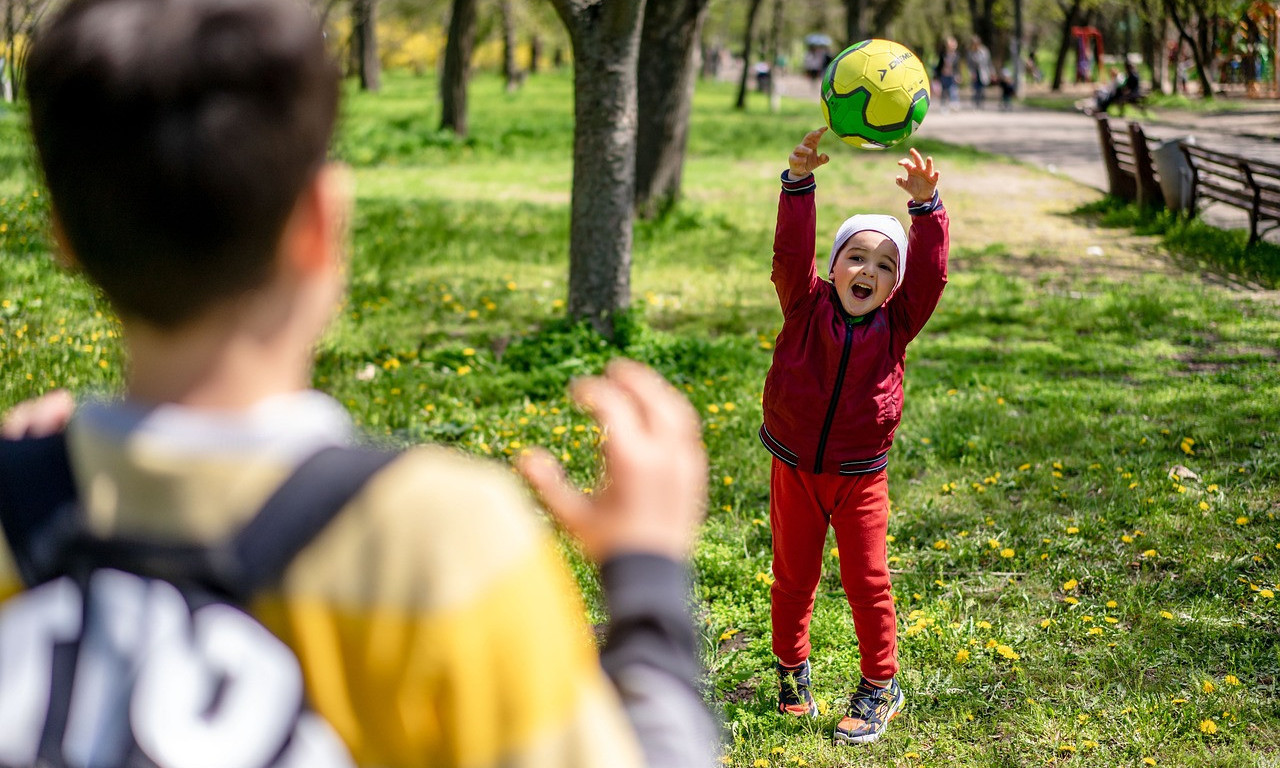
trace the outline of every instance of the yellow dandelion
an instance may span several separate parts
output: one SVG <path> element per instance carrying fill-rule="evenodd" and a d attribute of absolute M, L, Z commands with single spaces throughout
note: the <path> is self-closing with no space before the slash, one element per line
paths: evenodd
<path fill-rule="evenodd" d="M 1263 588 L 1258 593 L 1259 597 L 1266 599 L 1274 599 L 1274 591 L 1268 588 Z"/>
<path fill-rule="evenodd" d="M 1128 544 L 1133 542 L 1135 540 L 1130 536 L 1126 534 L 1121 537 L 1122 542 Z"/>
<path fill-rule="evenodd" d="M 1227 674 L 1224 679 L 1225 684 L 1234 686 L 1238 686 L 1241 684 L 1239 678 L 1232 674 Z"/>
<path fill-rule="evenodd" d="M 949 548 L 949 543 L 944 540 L 937 540 L 932 545 L 934 549 L 940 551 L 945 550 Z"/>
<path fill-rule="evenodd" d="M 838 547 L 833 547 L 830 551 L 831 556 L 839 560 L 839 551 Z"/>
<path fill-rule="evenodd" d="M 1076 597 L 1068 596 L 1064 598 L 1064 602 L 1070 605 L 1075 605 L 1079 603 L 1079 601 Z"/>
<path fill-rule="evenodd" d="M 1099 746 L 1097 742 L 1090 740 L 1086 740 L 1082 742 L 1082 747 L 1086 749 L 1094 749 Z"/>
<path fill-rule="evenodd" d="M 992 625 L 987 621 L 984 620 L 977 622 L 976 626 L 980 629 L 991 629 Z"/>
<path fill-rule="evenodd" d="M 1247 516 L 1238 516 L 1235 521 L 1236 524 L 1242 526 L 1249 524 L 1250 520 Z"/>
<path fill-rule="evenodd" d="M 780 755 L 785 753 L 785 748 L 781 746 L 776 746 L 771 749 L 771 754 Z"/>
<path fill-rule="evenodd" d="M 1020 655 L 1009 646 L 1007 645 L 1000 645 L 996 647 L 996 652 L 1003 657 L 1010 660 L 1016 661 L 1020 659 Z"/>
<path fill-rule="evenodd" d="M 1119 620 L 1114 617 L 1106 616 L 1108 617 L 1104 617 L 1104 622 L 1111 624 L 1117 624 Z"/>
<path fill-rule="evenodd" d="M 1114 609 L 1118 606 L 1117 602 L 1113 600 L 1109 600 L 1105 603 L 1105 607 Z"/>
<path fill-rule="evenodd" d="M 1028 471 L 1031 467 L 1031 463 L 1024 463 L 1018 466 L 1018 471 Z"/>
<path fill-rule="evenodd" d="M 1074 753 L 1078 750 L 1074 745 L 1059 745 L 1059 751 L 1069 753 Z"/>
<path fill-rule="evenodd" d="M 1206 487 L 1206 492 L 1215 492 L 1219 490 L 1219 486 L 1216 484 L 1211 484 Z"/>
<path fill-rule="evenodd" d="M 1066 529 L 1067 534 L 1075 534 L 1079 533 L 1079 528 L 1075 526 L 1071 526 Z"/>
<path fill-rule="evenodd" d="M 1000 551 L 1000 556 L 1006 559 L 1015 557 L 1015 551 L 1011 548 L 1005 548 Z"/>
<path fill-rule="evenodd" d="M 456 372 L 458 376 L 464 376 L 470 373 L 472 370 L 471 366 L 467 365 L 462 365 L 457 368 Z"/>
<path fill-rule="evenodd" d="M 734 478 L 726 475 L 722 479 L 723 484 L 726 486 L 732 485 L 734 482 Z"/>
<path fill-rule="evenodd" d="M 1203 733 L 1210 735 L 1216 734 L 1218 732 L 1218 728 L 1215 722 L 1210 719 L 1205 719 L 1200 722 L 1199 726 L 1199 730 Z"/>
<path fill-rule="evenodd" d="M 1154 758 L 1148 757 L 1143 757 L 1142 760 L 1143 765 L 1150 766 L 1156 766 L 1157 763 Z"/>
<path fill-rule="evenodd" d="M 971 654 L 969 650 L 961 648 L 956 654 L 954 661 L 958 664 L 965 664 L 970 660 Z"/>
<path fill-rule="evenodd" d="M 1039 625 L 1042 628 L 1048 628 L 1053 623 L 1053 619 L 1047 618 L 1041 621 Z"/>
<path fill-rule="evenodd" d="M 1153 558 L 1158 556 L 1157 550 L 1153 549 L 1148 549 L 1141 553 L 1143 557 Z"/>
<path fill-rule="evenodd" d="M 740 632 L 735 628 L 727 628 L 719 637 L 719 641 L 724 641 L 729 639 Z"/>
<path fill-rule="evenodd" d="M 1078 581 L 1073 578 L 1063 583 L 1062 586 L 1063 591 L 1071 591 L 1075 589 L 1078 585 Z"/>
<path fill-rule="evenodd" d="M 732 411 L 736 410 L 736 404 L 731 402 L 727 402 L 722 405 L 723 410 L 728 411 Z"/>
<path fill-rule="evenodd" d="M 706 408 L 707 412 L 714 414 L 719 413 L 720 409 L 719 405 L 712 403 L 714 404 L 709 404 Z"/>
<path fill-rule="evenodd" d="M 1202 682 L 1201 689 L 1203 693 L 1207 694 L 1212 693 L 1216 690 L 1216 685 L 1210 680 L 1207 679 Z"/>
<path fill-rule="evenodd" d="M 761 758 L 754 761 L 753 768 L 769 768 L 770 764 L 768 760 Z"/>

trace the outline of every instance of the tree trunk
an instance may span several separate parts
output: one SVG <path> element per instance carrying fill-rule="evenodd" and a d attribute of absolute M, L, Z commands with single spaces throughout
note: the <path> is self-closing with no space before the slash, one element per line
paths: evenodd
<path fill-rule="evenodd" d="M 530 57 L 529 74 L 535 74 L 539 71 L 540 61 L 542 54 L 542 46 L 540 36 L 535 32 L 530 39 Z"/>
<path fill-rule="evenodd" d="M 0 78 L 4 78 L 6 86 L 4 96 L 5 102 L 15 102 L 17 97 L 17 85 L 16 81 L 17 73 L 15 57 L 16 47 L 16 27 L 12 0 L 5 2 L 4 41 L 4 54 L 3 69 L 8 71 L 0 71 Z"/>
<path fill-rule="evenodd" d="M 500 12 L 503 37 L 503 73 L 507 92 L 514 92 L 520 88 L 520 76 L 515 59 L 516 40 L 515 23 L 511 0 L 500 0 Z"/>
<path fill-rule="evenodd" d="M 460 137 L 465 137 L 468 131 L 467 116 L 467 95 L 470 73 L 470 65 L 476 30 L 476 0 L 454 0 L 444 58 L 444 64 L 440 87 L 442 114 L 441 128 L 452 131 Z"/>
<path fill-rule="evenodd" d="M 1063 84 L 1063 75 L 1066 62 L 1071 46 L 1072 40 L 1071 29 L 1075 24 L 1082 0 L 1072 0 L 1070 7 L 1058 2 L 1059 7 L 1064 14 L 1061 30 L 1059 47 L 1055 63 L 1054 72 L 1051 88 L 1052 92 L 1060 92 Z"/>
<path fill-rule="evenodd" d="M 746 30 L 744 34 L 743 51 L 743 65 L 735 107 L 740 110 L 745 109 L 748 78 L 751 72 L 751 61 L 752 45 L 754 40 L 757 15 L 762 0 L 750 0 Z"/>
<path fill-rule="evenodd" d="M 1182 40 L 1186 42 L 1191 51 L 1200 84 L 1203 99 L 1213 99 L 1213 93 L 1206 69 L 1205 59 L 1196 40 L 1190 35 L 1178 12 L 1175 0 L 1164 0 L 1166 9 Z"/>
<path fill-rule="evenodd" d="M 887 37 L 889 25 L 900 15 L 905 5 L 905 0 L 882 0 L 874 10 L 871 25 L 868 36 L 874 36 Z M 850 43 L 857 41 L 852 39 Z"/>
<path fill-rule="evenodd" d="M 376 34 L 376 0 L 355 0 L 352 5 L 354 26 L 352 35 L 355 61 L 357 68 L 361 90 L 375 92 L 380 91 L 380 64 L 378 53 Z"/>
<path fill-rule="evenodd" d="M 994 18 L 994 10 L 995 0 L 969 0 L 968 4 L 970 11 L 973 32 L 989 50 L 995 51 L 999 50 L 999 46 L 995 45 L 995 34 L 996 26 Z"/>
<path fill-rule="evenodd" d="M 1164 60 L 1163 51 L 1157 31 L 1159 27 L 1151 12 L 1149 5 L 1149 0 L 1142 0 L 1140 19 L 1140 54 L 1151 70 L 1150 93 L 1162 93 L 1162 64 Z"/>
<path fill-rule="evenodd" d="M 845 0 L 846 22 L 846 46 L 859 42 L 868 36 L 862 22 L 865 6 L 865 0 Z"/>
<path fill-rule="evenodd" d="M 573 46 L 575 98 L 574 166 L 571 200 L 570 262 L 568 308 L 570 316 L 588 319 L 599 332 L 612 339 L 614 332 L 614 316 L 630 306 L 630 273 L 635 175 L 637 115 L 637 62 L 645 0 L 551 0 L 568 31 Z"/>
<path fill-rule="evenodd" d="M 695 51 L 710 0 L 655 0 L 646 4 L 641 36 L 637 76 L 638 98 L 638 124 L 636 142 L 636 169 L 635 204 L 638 215 L 649 218 L 666 209 L 677 199 L 680 191 L 695 78 Z"/>

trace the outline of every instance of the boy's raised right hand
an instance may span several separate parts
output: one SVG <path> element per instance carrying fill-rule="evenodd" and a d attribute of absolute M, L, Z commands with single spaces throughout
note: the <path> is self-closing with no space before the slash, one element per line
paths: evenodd
<path fill-rule="evenodd" d="M 789 172 L 791 180 L 798 180 L 809 175 L 817 168 L 829 161 L 829 156 L 824 153 L 818 153 L 817 146 L 823 134 L 828 130 L 825 126 L 808 133 L 799 145 L 794 149 L 789 158 Z"/>

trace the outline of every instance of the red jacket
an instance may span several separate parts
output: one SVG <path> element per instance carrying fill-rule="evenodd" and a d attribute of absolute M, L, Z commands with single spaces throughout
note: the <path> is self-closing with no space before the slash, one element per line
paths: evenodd
<path fill-rule="evenodd" d="M 948 217 L 935 195 L 933 203 L 907 206 L 913 217 L 908 236 L 908 255 L 903 283 L 884 306 L 857 321 L 846 314 L 832 285 L 819 277 L 815 264 L 815 185 L 812 175 L 795 183 L 784 180 L 775 235 L 772 280 L 776 286 L 784 318 L 763 392 L 764 423 L 760 431 L 761 440 L 774 456 L 788 464 L 813 473 L 861 474 L 882 469 L 902 414 L 904 361 L 907 344 L 919 333 L 936 307 L 947 281 Z"/>

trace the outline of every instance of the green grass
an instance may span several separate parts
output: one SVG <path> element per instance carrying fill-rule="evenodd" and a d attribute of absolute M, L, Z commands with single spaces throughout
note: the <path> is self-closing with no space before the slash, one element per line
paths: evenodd
<path fill-rule="evenodd" d="M 388 76 L 383 95 L 351 94 L 335 152 L 355 166 L 359 186 L 351 298 L 320 350 L 315 385 L 339 398 L 369 431 L 400 442 L 437 441 L 504 460 L 529 443 L 550 445 L 584 486 L 595 476 L 594 432 L 564 398 L 564 384 L 621 351 L 654 365 L 686 392 L 702 414 L 712 470 L 710 512 L 696 556 L 698 613 L 712 698 L 726 721 L 729 765 L 1088 766 L 1268 766 L 1279 762 L 1280 578 L 1280 379 L 1276 377 L 1280 315 L 1272 302 L 1208 285 L 1193 272 L 1121 268 L 1122 229 L 1089 230 L 1095 214 L 1072 214 L 1073 202 L 1047 214 L 1047 232 L 1076 228 L 1107 247 L 1107 258 L 1059 253 L 1066 266 L 1050 267 L 1045 246 L 1016 245 L 998 228 L 970 229 L 953 243 L 950 285 L 935 316 L 910 351 L 905 412 L 891 461 L 891 543 L 907 709 L 882 743 L 855 750 L 835 749 L 828 735 L 857 676 L 857 649 L 831 552 L 813 621 L 815 684 L 823 715 L 813 724 L 774 716 L 768 621 L 767 455 L 758 443 L 759 397 L 780 315 L 768 276 L 777 176 L 793 143 L 819 121 L 811 104 L 784 101 L 781 113 L 732 111 L 732 86 L 704 86 L 697 97 L 684 202 L 666 218 L 637 225 L 633 277 L 635 304 L 616 347 L 563 319 L 572 148 L 569 78 L 541 75 L 509 97 L 495 78 L 478 78 L 471 94 L 473 138 L 460 142 L 438 132 L 433 80 Z M 50 264 L 43 193 L 36 188 L 18 116 L 0 118 L 0 355 L 0 408 L 58 385 L 98 393 L 117 390 L 122 375 L 114 321 L 90 289 Z M 819 202 L 820 243 L 852 209 L 899 210 L 902 200 L 890 181 L 896 156 L 833 147 Z M 948 174 L 1060 183 L 1033 170 L 942 144 L 920 142 Z M 601 618 L 595 576 L 566 546 L 596 621 Z M 1179 464 L 1199 479 L 1170 477 Z"/>
<path fill-rule="evenodd" d="M 1171 255 L 1189 270 L 1205 269 L 1229 278 L 1243 278 L 1269 289 L 1280 287 L 1280 246 L 1265 240 L 1249 244 L 1247 229 L 1224 230 L 1206 224 L 1196 218 L 1177 215 L 1165 209 L 1145 209 L 1135 203 L 1108 196 L 1100 200 L 1078 208 L 1076 214 L 1094 218 L 1104 227 L 1132 229 L 1140 233 L 1160 236 L 1164 246 Z"/>

